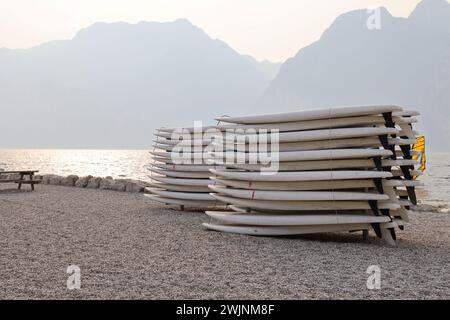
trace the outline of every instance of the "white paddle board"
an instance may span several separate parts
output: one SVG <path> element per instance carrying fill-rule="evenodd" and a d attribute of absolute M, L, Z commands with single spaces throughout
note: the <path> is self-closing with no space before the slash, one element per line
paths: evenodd
<path fill-rule="evenodd" d="M 352 117 L 329 119 L 315 120 L 292 122 L 284 122 L 261 124 L 249 124 L 219 125 L 214 127 L 222 132 L 229 131 L 231 132 L 241 130 L 279 130 L 280 132 L 295 131 L 318 129 L 328 129 L 346 127 L 355 127 L 367 125 L 385 125 L 385 119 L 381 116 L 361 116 L 359 117 Z M 402 124 L 406 123 L 408 124 L 417 122 L 416 118 L 393 117 L 393 122 L 397 124 Z"/>
<path fill-rule="evenodd" d="M 217 184 L 237 188 L 254 190 L 283 190 L 287 191 L 294 190 L 302 191 L 315 190 L 330 190 L 353 189 L 374 188 L 376 187 L 373 180 L 361 179 L 363 180 L 339 180 L 317 181 L 297 181 L 287 182 L 265 181 L 253 181 L 237 180 L 225 179 L 214 177 L 209 178 Z M 394 180 L 387 181 L 382 181 L 382 186 L 388 186 L 388 184 L 395 183 L 395 186 L 403 186 L 406 181 Z M 417 182 L 416 180 L 411 182 Z"/>
<path fill-rule="evenodd" d="M 211 172 L 198 172 L 180 171 L 164 170 L 153 167 L 151 170 L 152 172 L 167 176 L 168 177 L 188 178 L 195 179 L 209 179 L 209 176 L 211 176 Z"/>
<path fill-rule="evenodd" d="M 372 169 L 376 167 L 374 161 L 370 159 L 352 159 L 348 160 L 330 160 L 287 162 L 280 162 L 275 170 L 280 171 L 300 171 L 342 169 L 346 169 L 365 168 Z M 403 166 L 413 166 L 418 164 L 418 160 L 395 160 L 383 159 L 381 163 L 382 167 Z M 261 169 L 267 170 L 271 167 L 258 164 L 243 164 L 233 163 L 226 166 L 233 168 L 251 171 L 261 171 Z"/>
<path fill-rule="evenodd" d="M 207 229 L 224 232 L 256 236 L 279 236 L 296 235 L 331 232 L 368 230 L 372 228 L 370 224 L 322 225 L 296 226 L 246 226 L 222 224 L 207 223 L 203 223 L 203 226 Z"/>
<path fill-rule="evenodd" d="M 350 138 L 355 138 L 388 135 L 396 135 L 400 132 L 395 128 L 377 127 L 363 127 L 359 128 L 346 128 L 334 129 L 318 130 L 302 131 L 282 132 L 278 134 L 278 142 L 300 142 L 324 140 L 330 140 Z M 228 134 L 224 136 L 225 141 L 239 141 L 245 138 L 245 141 L 258 141 L 263 134 L 270 138 L 270 135 L 266 133 L 262 133 L 258 134 Z"/>
<path fill-rule="evenodd" d="M 149 191 L 154 194 L 158 195 L 165 198 L 177 199 L 188 200 L 198 200 L 202 201 L 207 200 L 214 201 L 214 199 L 210 194 L 206 193 L 202 193 L 184 192 L 175 191 L 163 190 L 155 188 L 150 188 Z"/>
<path fill-rule="evenodd" d="M 205 148 L 204 146 L 191 146 L 193 147 L 186 145 L 180 146 L 161 144 L 155 144 L 151 146 L 156 150 L 174 151 L 177 152 L 187 152 L 191 153 L 200 152 L 204 152 Z"/>
<path fill-rule="evenodd" d="M 185 192 L 196 192 L 209 193 L 210 191 L 211 190 L 207 187 L 203 186 L 189 186 L 179 185 L 169 184 L 157 182 L 149 182 L 149 185 L 154 188 L 157 188 L 167 190 Z"/>
<path fill-rule="evenodd" d="M 231 123 L 250 124 L 270 123 L 277 122 L 286 122 L 301 121 L 323 119 L 340 118 L 353 116 L 370 115 L 393 112 L 403 111 L 402 107 L 394 106 L 362 106 L 360 107 L 342 107 L 297 111 L 298 112 L 279 113 L 271 114 L 253 115 L 233 117 L 226 116 L 214 118 L 218 121 Z"/>
<path fill-rule="evenodd" d="M 183 146 L 203 146 L 211 144 L 211 142 L 215 139 L 209 139 L 189 140 L 177 140 L 161 139 L 160 139 L 152 141 L 158 145 L 165 145 L 176 146 L 174 145 Z"/>
<path fill-rule="evenodd" d="M 334 149 L 330 150 L 297 151 L 286 151 L 278 153 L 278 161 L 296 161 L 319 160 L 346 159 L 359 158 L 384 157 L 388 157 L 392 155 L 392 151 L 380 149 Z M 257 153 L 234 152 L 234 157 L 245 163 L 248 163 L 250 159 L 254 159 L 260 162 L 263 161 L 267 161 L 268 155 L 264 155 Z M 225 154 L 221 152 L 212 152 L 210 157 L 220 164 L 220 160 L 224 158 Z M 268 159 L 275 159 L 274 155 L 269 154 L 272 158 Z"/>
<path fill-rule="evenodd" d="M 149 176 L 151 179 L 162 183 L 169 184 L 184 186 L 203 186 L 207 187 L 212 182 L 208 179 L 193 179 L 181 178 L 177 178 L 158 176 Z"/>
<path fill-rule="evenodd" d="M 221 202 L 217 201 L 209 201 L 189 200 L 177 199 L 167 198 L 152 194 L 145 194 L 143 195 L 152 200 L 160 202 L 165 204 L 186 206 L 197 207 L 219 207 L 224 205 Z"/>
<path fill-rule="evenodd" d="M 388 200 L 389 198 L 387 195 L 383 194 L 368 192 L 355 192 L 333 191 L 275 191 L 259 190 L 237 189 L 220 186 L 210 185 L 209 188 L 213 191 L 228 196 L 247 199 L 268 200 L 293 201 L 338 201 L 361 200 Z"/>
<path fill-rule="evenodd" d="M 302 211 L 315 210 L 319 211 L 324 210 L 354 210 L 371 209 L 369 203 L 366 201 L 286 201 L 243 199 L 220 195 L 213 193 L 211 195 L 216 199 L 225 203 L 256 209 L 269 210 L 292 211 Z M 377 204 L 379 209 L 398 209 L 401 207 L 398 203 L 394 203 L 391 201 L 378 201 Z"/>
<path fill-rule="evenodd" d="M 211 173 L 220 177 L 232 179 L 251 181 L 311 181 L 334 180 L 344 180 L 363 179 L 386 178 L 392 177 L 391 172 L 379 171 L 366 171 L 362 170 L 356 171 L 312 171 L 304 172 L 300 171 L 292 172 L 275 172 L 269 175 L 263 175 L 259 172 L 235 171 L 210 169 Z"/>
<path fill-rule="evenodd" d="M 383 145 L 378 137 L 366 137 L 364 138 L 343 139 L 331 140 L 326 140 L 303 142 L 283 142 L 278 144 L 278 151 L 302 151 L 328 149 L 368 147 L 369 148 L 377 148 Z M 260 143 L 244 143 L 246 144 L 237 143 L 228 145 L 220 141 L 210 145 L 218 148 L 218 150 L 227 150 L 243 152 L 249 152 L 253 150 L 258 150 L 260 147 Z M 410 145 L 415 144 L 417 140 L 413 139 L 389 138 L 387 143 L 392 146 L 399 145 Z M 268 143 L 268 149 L 270 150 L 272 144 Z"/>
<path fill-rule="evenodd" d="M 284 226 L 317 225 L 330 225 L 368 223 L 382 223 L 391 221 L 390 217 L 384 216 L 380 216 L 345 213 L 335 214 L 319 214 L 315 212 L 304 214 L 290 214 L 282 213 L 278 214 L 268 213 L 264 214 L 226 212 L 214 211 L 206 211 L 205 213 L 210 217 L 214 219 L 225 223 L 242 225 L 265 226 Z"/>
<path fill-rule="evenodd" d="M 210 169 L 217 169 L 217 167 L 216 166 L 206 165 L 186 165 L 166 164 L 152 163 L 152 166 L 162 169 L 169 170 L 177 171 L 194 172 L 209 172 Z"/>

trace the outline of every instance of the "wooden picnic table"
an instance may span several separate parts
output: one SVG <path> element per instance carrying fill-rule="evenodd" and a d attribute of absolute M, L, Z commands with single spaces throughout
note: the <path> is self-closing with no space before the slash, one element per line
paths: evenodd
<path fill-rule="evenodd" d="M 39 183 L 42 181 L 38 180 L 34 180 L 33 178 L 35 174 L 35 173 L 40 172 L 37 170 L 19 170 L 15 171 L 0 171 L 0 183 L 17 183 L 18 185 L 18 189 L 20 190 L 22 186 L 22 184 L 30 184 L 32 190 L 34 191 L 34 185 Z M 18 179 L 2 179 L 1 176 L 5 174 L 17 174 L 21 177 Z M 28 175 L 28 179 L 23 178 Z"/>

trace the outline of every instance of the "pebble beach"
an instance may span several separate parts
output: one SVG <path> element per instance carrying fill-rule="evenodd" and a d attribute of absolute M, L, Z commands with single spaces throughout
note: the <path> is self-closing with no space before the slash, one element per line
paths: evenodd
<path fill-rule="evenodd" d="M 106 190 L 46 185 L 38 185 L 35 192 L 16 190 L 16 185 L 3 184 L 0 188 L 0 299 L 450 299 L 450 215 L 446 213 L 428 212 L 413 212 L 405 231 L 398 233 L 399 241 L 397 247 L 388 247 L 371 233 L 368 241 L 364 242 L 360 233 L 341 233 L 271 238 L 227 234 L 204 230 L 201 223 L 209 220 L 200 209 L 182 212 L 150 201 L 140 193 L 129 193 Z M 371 265 L 378 265 L 381 270 L 381 289 L 369 290 L 366 285 L 368 275 L 365 270 Z M 71 265 L 78 265 L 81 271 L 81 289 L 67 289 L 67 268 Z"/>

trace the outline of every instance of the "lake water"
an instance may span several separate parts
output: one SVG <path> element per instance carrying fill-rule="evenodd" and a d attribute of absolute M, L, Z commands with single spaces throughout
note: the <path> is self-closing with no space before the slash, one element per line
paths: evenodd
<path fill-rule="evenodd" d="M 422 201 L 424 203 L 443 208 L 448 212 L 450 208 L 450 153 L 427 153 L 427 160 L 426 169 L 423 175 L 418 179 L 426 185 L 422 188 L 418 189 L 418 196 Z"/>
<path fill-rule="evenodd" d="M 147 167 L 150 161 L 150 156 L 147 150 L 0 150 L 0 169 L 39 169 L 41 174 L 52 174 L 64 175 L 75 174 L 80 176 L 89 175 L 105 177 L 110 175 L 114 178 L 129 178 L 149 181 Z M 444 208 L 450 208 L 450 153 L 427 153 L 427 169 L 420 179 L 426 186 L 418 192 L 419 199 L 424 203 Z"/>
<path fill-rule="evenodd" d="M 150 160 L 150 154 L 144 150 L 11 150 L 8 149 L 4 150 L 0 150 L 0 168 L 5 169 L 36 169 L 40 171 L 40 174 L 54 174 L 66 176 L 72 174 L 81 176 L 88 175 L 104 177 L 109 176 L 116 178 L 129 178 L 143 180 L 148 180 L 148 172 L 146 168 Z"/>

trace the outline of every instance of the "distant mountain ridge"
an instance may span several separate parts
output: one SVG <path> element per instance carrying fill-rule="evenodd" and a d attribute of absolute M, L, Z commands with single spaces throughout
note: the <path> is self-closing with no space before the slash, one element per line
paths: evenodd
<path fill-rule="evenodd" d="M 0 147 L 131 148 L 150 148 L 153 129 L 162 126 L 174 126 L 189 125 L 195 120 L 212 121 L 213 117 L 227 113 L 250 112 L 254 102 L 268 86 L 270 80 L 259 67 L 221 41 L 210 38 L 206 33 L 186 20 L 182 19 L 167 23 L 143 22 L 135 24 L 121 23 L 97 23 L 78 32 L 72 40 L 54 41 L 26 50 L 0 50 L 0 93 L 2 108 L 2 118 L 12 119 L 0 127 L 0 135 L 9 138 L 0 140 Z M 33 135 L 23 134 L 24 128 L 34 127 Z"/>
<path fill-rule="evenodd" d="M 440 32 L 445 32 L 450 33 L 450 14 L 449 5 L 448 1 L 444 0 L 422 0 L 411 14 L 409 17 L 410 20 L 433 29 L 437 29 L 439 33 Z"/>
<path fill-rule="evenodd" d="M 418 110 L 422 112 L 420 130 L 428 137 L 427 142 L 436 150 L 450 150 L 450 4 L 443 0 L 423 0 L 407 19 L 394 17 L 383 7 L 380 12 L 381 30 L 369 30 L 366 23 L 370 14 L 365 10 L 357 10 L 341 15 L 324 33 L 319 41 L 299 51 L 295 56 L 284 63 L 277 76 L 259 101 L 259 105 L 264 109 L 277 108 L 288 111 L 293 109 L 327 106 L 350 105 L 396 104 Z"/>
<path fill-rule="evenodd" d="M 259 61 L 249 55 L 242 55 L 252 63 L 256 68 L 262 72 L 269 81 L 272 81 L 277 75 L 282 65 L 282 63 L 278 62 L 272 62 L 267 60 Z"/>
<path fill-rule="evenodd" d="M 214 116 L 288 111 L 314 107 L 353 105 L 395 104 L 422 111 L 420 131 L 426 134 L 428 145 L 437 150 L 450 150 L 450 4 L 444 0 L 422 0 L 408 18 L 393 17 L 384 7 L 380 12 L 381 30 L 370 30 L 366 27 L 369 14 L 366 10 L 357 10 L 339 16 L 318 41 L 304 48 L 282 65 L 265 61 L 260 62 L 251 57 L 238 53 L 222 41 L 210 37 L 202 30 L 184 19 L 163 23 L 154 22 L 126 23 L 98 23 L 79 31 L 73 39 L 46 43 L 30 49 L 20 50 L 0 49 L 0 102 L 2 114 L 0 147 L 39 148 L 150 148 L 153 129 L 162 126 L 186 126 L 197 120 L 212 121 Z M 33 134 L 26 134 L 31 127 Z"/>

